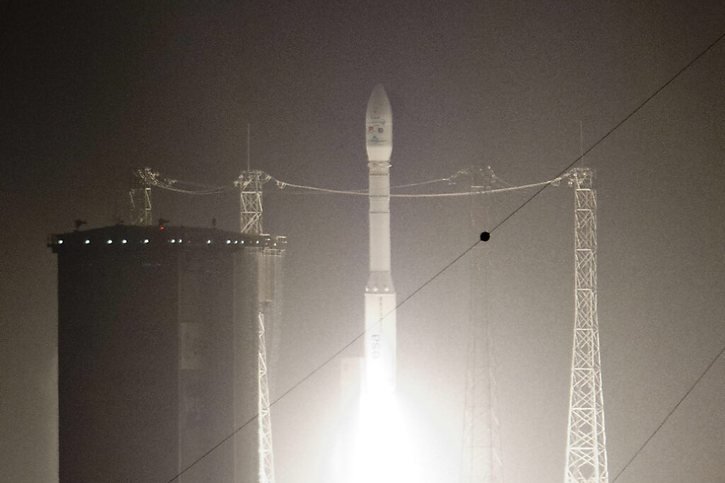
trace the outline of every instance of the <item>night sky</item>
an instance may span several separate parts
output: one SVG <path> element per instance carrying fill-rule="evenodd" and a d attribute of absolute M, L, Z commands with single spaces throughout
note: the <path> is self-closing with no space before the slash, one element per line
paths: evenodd
<path fill-rule="evenodd" d="M 395 133 L 391 175 L 393 185 L 449 176 L 470 165 L 491 165 L 499 177 L 515 185 L 551 179 L 580 154 L 579 120 L 583 122 L 584 147 L 593 144 L 725 31 L 725 2 L 632 1 L 506 2 L 0 2 L 0 409 L 0 481 L 41 482 L 57 480 L 56 259 L 46 246 L 47 234 L 71 231 L 77 217 L 98 228 L 128 217 L 126 200 L 132 169 L 149 166 L 174 179 L 229 186 L 246 164 L 246 127 L 251 124 L 251 165 L 287 182 L 357 190 L 368 185 L 363 123 L 368 96 L 376 83 L 384 83 L 394 110 Z M 579 163 L 594 168 L 599 199 L 599 314 L 610 476 L 618 473 L 725 345 L 725 187 L 725 41 L 721 41 Z M 472 257 L 482 257 L 488 267 L 485 297 L 493 330 L 504 468 L 507 483 L 556 482 L 563 480 L 573 313 L 573 191 L 565 185 L 549 188 L 495 231 L 493 238 L 434 280 L 399 309 L 399 390 L 414 426 L 425 483 L 459 481 L 462 436 L 466 335 Z M 273 400 L 361 332 L 367 265 L 367 199 L 326 195 L 299 195 L 267 187 L 264 231 L 289 237 L 285 285 L 285 324 L 273 373 Z M 617 482 L 722 482 L 725 460 L 725 360 L 720 358 Z M 338 412 L 339 362 L 331 363 L 273 407 L 278 482 L 289 483 L 327 482 Z M 470 200 L 396 200 L 392 201 L 393 275 L 400 301 L 477 240 L 480 229 L 470 229 Z M 155 216 L 189 226 L 209 226 L 215 216 L 220 228 L 238 230 L 237 196 L 195 197 L 154 191 Z M 493 227 L 534 193 L 522 192 L 485 198 Z M 356 344 L 345 355 L 361 354 Z"/>

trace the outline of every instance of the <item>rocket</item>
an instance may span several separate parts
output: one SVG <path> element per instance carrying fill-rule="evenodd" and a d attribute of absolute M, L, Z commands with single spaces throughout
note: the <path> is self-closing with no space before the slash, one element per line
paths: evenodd
<path fill-rule="evenodd" d="M 396 298 L 391 272 L 390 201 L 390 161 L 392 150 L 392 113 L 391 106 L 383 86 L 379 84 L 373 90 L 368 102 L 366 116 L 366 145 L 369 173 L 369 276 L 365 291 L 365 361 L 366 391 L 371 395 L 393 393 L 396 382 Z"/>

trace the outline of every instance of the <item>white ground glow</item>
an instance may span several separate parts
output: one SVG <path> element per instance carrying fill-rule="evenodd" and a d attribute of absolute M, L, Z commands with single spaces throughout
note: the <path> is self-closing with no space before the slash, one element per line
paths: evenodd
<path fill-rule="evenodd" d="M 351 473 L 346 483 L 411 483 L 420 481 L 419 465 L 414 447 L 407 428 L 407 419 L 394 393 L 378 393 L 374 395 L 369 394 L 362 396 L 353 452 Z"/>

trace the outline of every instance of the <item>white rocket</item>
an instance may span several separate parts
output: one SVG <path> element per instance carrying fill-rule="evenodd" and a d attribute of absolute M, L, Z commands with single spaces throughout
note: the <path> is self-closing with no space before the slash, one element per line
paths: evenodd
<path fill-rule="evenodd" d="M 396 382 L 396 298 L 391 273 L 390 200 L 390 161 L 392 150 L 392 110 L 386 93 L 382 85 L 376 85 L 368 101 L 366 117 L 366 144 L 369 172 L 369 277 L 365 292 L 365 347 L 366 389 L 369 395 L 393 393 Z"/>

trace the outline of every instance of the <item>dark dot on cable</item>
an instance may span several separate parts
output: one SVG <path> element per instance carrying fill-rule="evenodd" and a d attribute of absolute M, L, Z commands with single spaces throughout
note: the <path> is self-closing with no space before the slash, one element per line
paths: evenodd
<path fill-rule="evenodd" d="M 489 240 L 490 238 L 490 233 L 486 231 L 483 231 L 480 235 L 480 240 L 485 242 Z"/>

